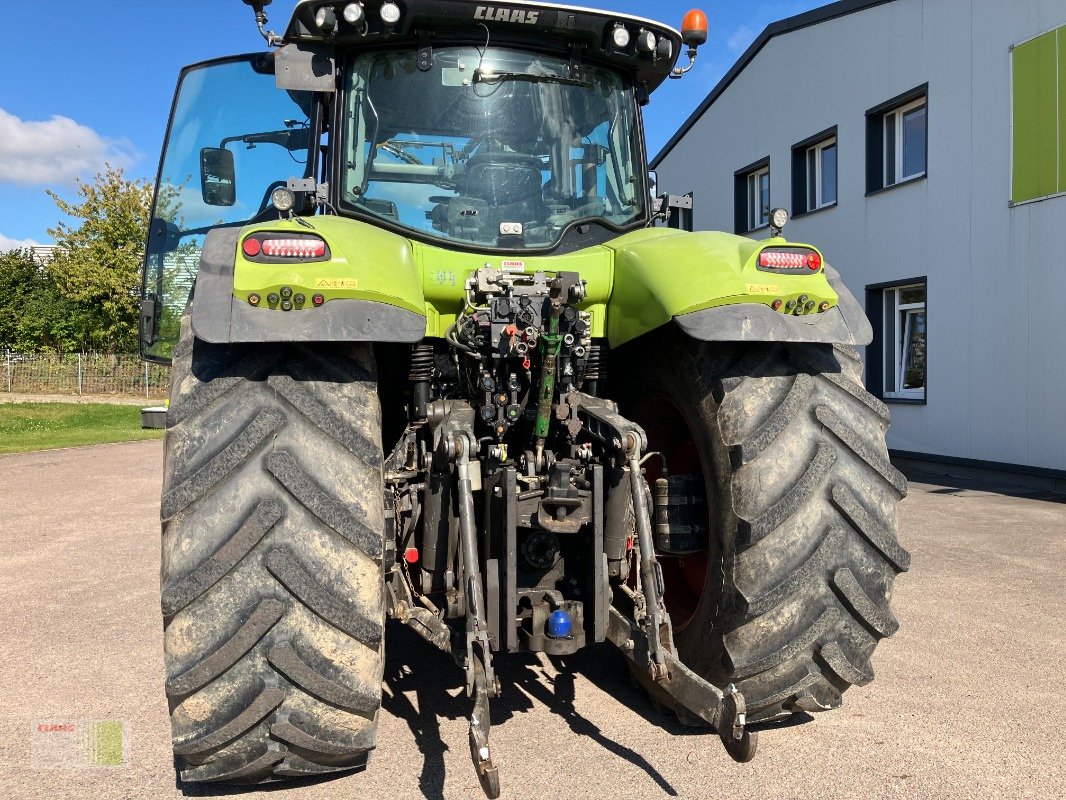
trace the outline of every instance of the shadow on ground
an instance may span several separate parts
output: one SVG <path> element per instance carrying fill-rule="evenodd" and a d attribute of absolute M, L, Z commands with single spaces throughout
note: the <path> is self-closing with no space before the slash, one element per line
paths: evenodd
<path fill-rule="evenodd" d="M 1066 505 L 1066 494 L 1021 482 L 1014 482 L 991 475 L 973 475 L 949 474 L 934 468 L 924 468 L 920 465 L 904 461 L 899 464 L 901 470 L 909 482 L 928 485 L 924 492 L 935 495 L 964 496 L 997 495 Z"/>
<path fill-rule="evenodd" d="M 527 653 L 499 657 L 493 662 L 502 687 L 502 695 L 491 702 L 492 725 L 503 726 L 515 715 L 528 712 L 539 704 L 564 720 L 575 736 L 588 737 L 611 754 L 643 770 L 667 796 L 678 796 L 678 792 L 644 756 L 616 740 L 580 713 L 575 703 L 577 678 L 581 676 L 618 702 L 663 730 L 669 736 L 707 736 L 709 747 L 720 746 L 712 730 L 683 726 L 673 713 L 656 711 L 645 692 L 632 683 L 624 657 L 610 645 L 590 646 L 572 656 L 550 659 L 554 669 L 549 669 L 536 657 Z M 399 624 L 389 623 L 383 709 L 406 722 L 416 740 L 423 759 L 419 788 L 426 800 L 443 800 L 445 780 L 445 754 L 449 747 L 466 748 L 466 741 L 446 742 L 441 735 L 439 719 L 464 719 L 470 714 L 471 702 L 466 696 L 464 672 L 446 655 L 427 646 L 420 638 Z M 808 721 L 812 718 L 803 715 L 792 724 Z"/>

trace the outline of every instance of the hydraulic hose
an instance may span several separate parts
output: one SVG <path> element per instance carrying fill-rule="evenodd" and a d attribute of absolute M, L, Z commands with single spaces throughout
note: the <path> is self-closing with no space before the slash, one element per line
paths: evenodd
<path fill-rule="evenodd" d="M 550 305 L 551 309 L 547 331 L 542 337 L 543 362 L 538 397 L 538 409 L 535 427 L 535 451 L 537 464 L 540 464 L 549 430 L 554 403 L 555 388 L 558 356 L 561 350 L 562 338 L 559 334 L 559 323 L 562 311 L 562 303 L 556 298 L 552 298 Z"/>

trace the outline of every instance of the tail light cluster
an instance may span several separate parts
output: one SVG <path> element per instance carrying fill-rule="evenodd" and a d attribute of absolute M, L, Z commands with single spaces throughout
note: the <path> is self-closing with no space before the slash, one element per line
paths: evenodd
<path fill-rule="evenodd" d="M 794 247 L 771 247 L 763 250 L 758 254 L 757 269 L 767 272 L 786 274 L 799 274 L 820 272 L 823 266 L 822 258 L 818 252 L 810 248 Z"/>
<path fill-rule="evenodd" d="M 321 237 L 309 234 L 275 233 L 262 232 L 251 234 L 242 241 L 242 252 L 248 260 L 260 263 L 288 263 L 326 261 L 332 259 L 329 247 Z"/>

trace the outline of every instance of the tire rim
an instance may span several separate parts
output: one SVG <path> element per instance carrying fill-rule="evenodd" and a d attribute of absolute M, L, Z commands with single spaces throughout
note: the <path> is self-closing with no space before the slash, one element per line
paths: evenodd
<path fill-rule="evenodd" d="M 706 493 L 706 474 L 691 427 L 681 410 L 671 398 L 658 393 L 639 402 L 635 416 L 642 424 L 648 437 L 650 453 L 656 451 L 664 454 L 671 475 L 698 475 Z M 685 629 L 693 620 L 701 603 L 706 585 L 709 559 L 706 545 L 700 552 L 683 555 L 675 555 L 657 551 L 665 585 L 665 601 L 675 633 Z M 662 474 L 662 461 L 656 458 L 646 462 L 646 476 L 650 487 Z M 710 528 L 710 510 L 708 506 L 708 531 Z"/>

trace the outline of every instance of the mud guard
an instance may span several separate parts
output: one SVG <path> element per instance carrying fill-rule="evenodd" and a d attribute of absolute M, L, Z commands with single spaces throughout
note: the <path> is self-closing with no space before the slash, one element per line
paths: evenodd
<path fill-rule="evenodd" d="M 235 261 L 240 228 L 231 227 L 212 230 L 206 237 L 193 295 L 192 326 L 197 337 L 211 343 L 268 342 L 383 342 L 416 343 L 426 335 L 426 318 L 405 309 L 368 300 L 348 299 L 331 300 L 320 307 L 288 312 L 253 307 L 233 296 Z"/>
<path fill-rule="evenodd" d="M 824 313 L 791 316 L 774 311 L 770 307 L 759 304 L 738 304 L 715 307 L 676 316 L 675 321 L 686 334 L 696 339 L 706 341 L 771 341 L 867 345 L 871 343 L 873 336 L 872 326 L 858 302 L 845 286 L 836 270 L 826 264 L 825 275 L 830 285 L 839 297 L 838 305 Z"/>

